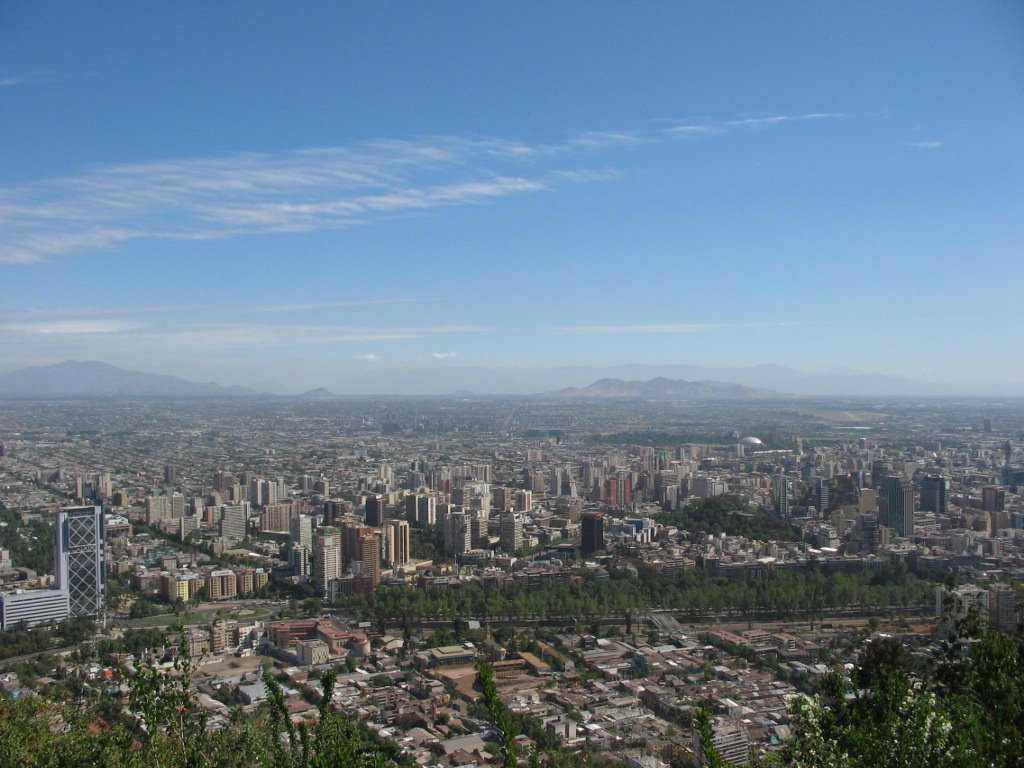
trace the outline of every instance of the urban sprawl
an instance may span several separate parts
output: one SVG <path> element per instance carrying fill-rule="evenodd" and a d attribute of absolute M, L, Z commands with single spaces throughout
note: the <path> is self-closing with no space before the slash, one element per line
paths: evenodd
<path fill-rule="evenodd" d="M 332 706 L 367 726 L 412 766 L 480 766 L 501 763 L 493 726 L 481 699 L 480 662 L 487 664 L 525 755 L 536 745 L 591 754 L 640 768 L 703 762 L 695 712 L 709 711 L 713 745 L 732 766 L 780 749 L 790 735 L 791 701 L 834 669 L 851 669 L 872 639 L 896 638 L 918 655 L 935 654 L 960 620 L 972 615 L 1010 632 L 1017 628 L 1024 562 L 1024 406 L 984 401 L 840 400 L 717 403 L 571 402 L 517 398 L 349 399 L 306 398 L 174 401 L 0 402 L 0 689 L 17 698 L 63 687 L 131 716 L 126 679 L 141 668 L 192 669 L 188 684 L 214 730 L 268 701 L 267 671 L 277 680 L 294 723 L 317 718 L 324 669 L 338 670 Z"/>

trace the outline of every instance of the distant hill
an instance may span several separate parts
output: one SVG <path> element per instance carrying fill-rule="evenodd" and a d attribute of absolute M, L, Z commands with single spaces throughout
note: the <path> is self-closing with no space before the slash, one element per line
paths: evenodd
<path fill-rule="evenodd" d="M 572 387 L 548 393 L 547 397 L 570 399 L 633 399 L 656 400 L 758 400 L 791 397 L 774 391 L 757 389 L 738 384 L 713 381 L 697 381 L 675 380 L 658 377 L 645 382 L 608 378 L 601 379 L 584 388 Z"/>
<path fill-rule="evenodd" d="M 127 370 L 101 362 L 67 361 L 54 365 L 21 369 L 0 376 L 0 398 L 112 398 L 151 397 L 172 398 L 253 396 L 259 393 L 240 386 L 225 387 L 215 383 L 195 383 L 176 377 Z"/>
<path fill-rule="evenodd" d="M 303 400 L 324 400 L 335 399 L 338 397 L 334 393 L 327 389 L 322 387 L 318 387 L 307 391 L 297 396 L 298 399 Z"/>

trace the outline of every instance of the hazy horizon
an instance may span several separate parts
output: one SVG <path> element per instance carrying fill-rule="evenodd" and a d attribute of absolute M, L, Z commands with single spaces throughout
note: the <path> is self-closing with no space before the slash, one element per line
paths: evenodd
<path fill-rule="evenodd" d="M 526 396 L 543 395 L 565 389 L 581 389 L 605 379 L 639 382 L 660 378 L 672 381 L 708 382 L 739 385 L 776 394 L 783 399 L 791 397 L 824 398 L 948 397 L 989 398 L 1021 397 L 1022 387 L 1001 388 L 994 383 L 988 388 L 972 388 L 963 384 L 904 379 L 842 369 L 803 371 L 771 364 L 742 368 L 710 368 L 676 365 L 622 365 L 603 368 L 567 367 L 544 369 L 500 369 L 457 367 L 440 370 L 393 370 L 385 367 L 375 371 L 374 376 L 327 382 L 308 381 L 292 387 L 275 380 L 200 380 L 181 375 L 114 367 L 123 372 L 175 377 L 191 384 L 214 384 L 225 388 L 238 387 L 273 396 L 294 396 L 322 388 L 337 396 L 444 396 L 462 392 L 482 396 Z M 18 374 L 39 371 L 42 378 L 11 396 L 21 398 L 52 385 L 52 366 L 35 366 L 14 371 L 0 370 L 0 400 L 7 394 L 8 373 Z M 96 384 L 76 368 L 75 375 L 84 392 Z M 68 360 L 54 365 L 107 365 L 104 361 L 76 361 Z"/>

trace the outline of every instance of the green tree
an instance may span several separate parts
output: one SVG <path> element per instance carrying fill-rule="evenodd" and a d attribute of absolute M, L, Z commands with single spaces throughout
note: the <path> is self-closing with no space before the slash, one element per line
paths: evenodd
<path fill-rule="evenodd" d="M 511 719 L 507 710 L 499 700 L 491 666 L 482 658 L 477 664 L 477 682 L 480 687 L 484 704 L 495 727 L 499 733 L 499 740 L 501 747 L 501 763 L 504 768 L 517 768 L 518 762 L 518 757 L 512 723 Z"/>

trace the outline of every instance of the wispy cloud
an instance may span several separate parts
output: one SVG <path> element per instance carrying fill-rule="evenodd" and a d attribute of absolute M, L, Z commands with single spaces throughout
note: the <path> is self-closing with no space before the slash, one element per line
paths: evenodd
<path fill-rule="evenodd" d="M 204 323 L 181 323 L 151 324 L 109 319 L 85 319 L 24 322 L 0 322 L 0 344 L 35 340 L 41 343 L 44 337 L 51 343 L 72 339 L 81 340 L 91 338 L 103 341 L 105 348 L 136 349 L 183 349 L 281 347 L 309 346 L 340 343 L 405 341 L 452 335 L 485 333 L 494 330 L 489 326 L 457 325 L 430 325 L 393 327 L 334 324 Z"/>
<path fill-rule="evenodd" d="M 369 362 L 375 362 L 381 360 L 380 356 L 374 353 L 368 353 L 366 354 L 358 355 L 354 356 L 354 359 Z"/>
<path fill-rule="evenodd" d="M 748 118 L 717 123 L 684 121 L 654 128 L 583 132 L 553 143 L 536 144 L 490 137 L 430 137 L 414 140 L 374 140 L 342 147 L 302 148 L 273 153 L 243 153 L 143 163 L 90 166 L 71 176 L 0 187 L 0 264 L 26 264 L 75 253 L 110 250 L 139 239 L 203 241 L 273 233 L 311 232 L 360 226 L 395 217 L 428 214 L 444 208 L 492 203 L 508 197 L 551 192 L 566 186 L 610 181 L 620 174 L 615 168 L 554 167 L 591 153 L 602 153 L 714 136 L 749 127 L 759 128 L 778 123 L 843 117 L 835 112 Z M 4 81 L 16 85 L 17 76 Z"/>
<path fill-rule="evenodd" d="M 914 149 L 921 150 L 935 150 L 943 147 L 943 142 L 939 141 L 919 141 L 917 142 L 909 142 L 908 146 Z"/>
<path fill-rule="evenodd" d="M 322 302 L 296 303 L 291 304 L 255 303 L 244 305 L 220 304 L 180 304 L 71 307 L 66 306 L 30 308 L 25 310 L 0 312 L 0 319 L 32 319 L 39 316 L 54 317 L 77 317 L 169 315 L 195 316 L 198 312 L 207 315 L 259 314 L 301 312 L 425 302 L 430 299 L 401 297 L 368 297 L 359 299 Z"/>
<path fill-rule="evenodd" d="M 651 142 L 655 140 L 655 134 L 648 131 L 593 131 L 580 134 L 570 139 L 565 146 L 569 148 L 585 148 L 590 149 L 614 146 L 634 146 Z"/>
<path fill-rule="evenodd" d="M 36 71 L 0 77 L 0 88 L 8 88 L 20 86 L 37 82 L 44 82 L 53 78 L 53 73 L 46 71 Z"/>
<path fill-rule="evenodd" d="M 806 114 L 790 115 L 785 114 L 755 117 L 729 121 L 725 124 L 729 126 L 761 128 L 782 123 L 801 121 L 829 119 L 837 119 L 846 117 L 845 113 L 810 113 Z"/>
<path fill-rule="evenodd" d="M 449 360 L 457 358 L 457 353 L 453 352 L 431 352 L 431 357 L 436 360 Z"/>
<path fill-rule="evenodd" d="M 560 333 L 571 334 L 613 335 L 622 334 L 644 335 L 649 334 L 679 334 L 694 333 L 724 329 L 767 327 L 767 324 L 720 324 L 690 323 L 688 324 L 659 324 L 637 325 L 593 326 L 577 326 L 563 327 L 555 330 Z"/>
<path fill-rule="evenodd" d="M 61 255 L 112 248 L 135 239 L 208 240 L 277 232 L 308 232 L 359 226 L 395 216 L 424 213 L 441 208 L 489 203 L 509 196 L 542 192 L 560 186 L 597 180 L 582 173 L 577 176 L 546 170 L 501 167 L 524 153 L 513 144 L 452 138 L 417 142 L 375 141 L 351 147 L 291 150 L 275 154 L 252 153 L 151 163 L 91 167 L 74 176 L 0 188 L 0 264 L 30 263 Z"/>
<path fill-rule="evenodd" d="M 65 320 L 0 324 L 0 332 L 9 332 L 19 334 L 61 335 L 72 334 L 103 334 L 120 333 L 137 329 L 137 325 L 133 323 L 107 320 Z"/>

